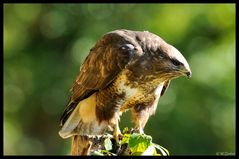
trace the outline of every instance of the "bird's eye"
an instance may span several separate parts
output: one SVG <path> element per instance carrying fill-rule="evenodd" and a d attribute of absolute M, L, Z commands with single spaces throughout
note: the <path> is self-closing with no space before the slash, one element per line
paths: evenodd
<path fill-rule="evenodd" d="M 178 66 L 182 64 L 182 63 L 175 59 L 171 59 L 172 63 L 176 66 Z"/>

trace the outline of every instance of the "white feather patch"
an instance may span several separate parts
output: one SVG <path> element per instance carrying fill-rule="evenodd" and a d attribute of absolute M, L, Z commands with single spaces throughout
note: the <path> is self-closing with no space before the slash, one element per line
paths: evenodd
<path fill-rule="evenodd" d="M 75 109 L 64 124 L 61 130 L 59 131 L 59 135 L 63 138 L 67 138 L 73 135 L 72 134 L 72 133 L 75 128 L 76 128 L 79 123 L 80 119 L 79 115 L 78 111 L 79 113 L 79 108 L 77 104 L 77 107 Z"/>
<path fill-rule="evenodd" d="M 62 128 L 59 132 L 59 135 L 63 138 L 67 138 L 73 135 L 74 134 L 74 130 L 78 125 L 81 120 L 82 120 L 83 123 L 86 123 L 97 122 L 96 119 L 95 109 L 96 105 L 96 95 L 94 94 L 92 95 L 84 100 L 83 100 L 77 105 L 75 109 L 69 117 L 65 123 Z M 80 132 L 79 133 L 80 135 Z"/>
<path fill-rule="evenodd" d="M 154 93 L 155 93 L 156 96 L 160 96 L 160 94 L 161 94 L 164 83 L 160 83 L 156 89 Z"/>

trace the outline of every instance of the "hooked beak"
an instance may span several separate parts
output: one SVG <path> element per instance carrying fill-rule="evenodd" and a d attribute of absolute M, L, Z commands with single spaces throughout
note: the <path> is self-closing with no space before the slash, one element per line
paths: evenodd
<path fill-rule="evenodd" d="M 188 78 L 188 79 L 192 77 L 192 73 L 193 72 L 189 71 L 185 73 Z"/>

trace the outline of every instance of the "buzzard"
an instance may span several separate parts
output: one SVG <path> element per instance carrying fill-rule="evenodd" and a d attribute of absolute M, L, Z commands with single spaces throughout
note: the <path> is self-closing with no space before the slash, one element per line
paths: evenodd
<path fill-rule="evenodd" d="M 90 52 L 81 66 L 79 74 L 73 84 L 71 91 L 71 96 L 68 104 L 60 120 L 61 129 L 58 134 L 63 138 L 67 138 L 72 136 L 101 135 L 110 127 L 114 129 L 114 135 L 116 139 L 120 133 L 118 124 L 121 114 L 130 109 L 132 113 L 132 118 L 135 124 L 135 129 L 142 133 L 146 123 L 151 115 L 155 113 L 159 99 L 164 94 L 172 79 L 182 76 L 186 76 L 190 78 L 192 74 L 188 63 L 181 53 L 174 47 L 166 42 L 158 36 L 147 31 L 134 31 L 122 29 L 110 32 L 106 34 L 100 39 L 97 42 Z"/>

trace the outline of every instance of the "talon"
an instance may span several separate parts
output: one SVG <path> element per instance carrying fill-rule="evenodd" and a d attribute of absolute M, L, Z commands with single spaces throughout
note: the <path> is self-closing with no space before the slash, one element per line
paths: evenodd
<path fill-rule="evenodd" d="M 117 144 L 119 143 L 119 136 L 121 133 L 118 123 L 118 120 L 114 126 L 114 130 L 113 135 Z"/>
<path fill-rule="evenodd" d="M 136 128 L 131 132 L 134 133 L 135 132 L 140 134 L 144 134 L 144 132 L 142 128 L 143 127 L 138 127 L 140 128 Z"/>
<path fill-rule="evenodd" d="M 117 128 L 119 130 L 115 130 L 113 135 L 115 140 L 118 145 L 119 142 L 119 138 L 121 135 L 121 131 Z"/>
<path fill-rule="evenodd" d="M 144 134 L 144 132 L 141 126 L 139 129 L 139 132 L 140 134 Z"/>

